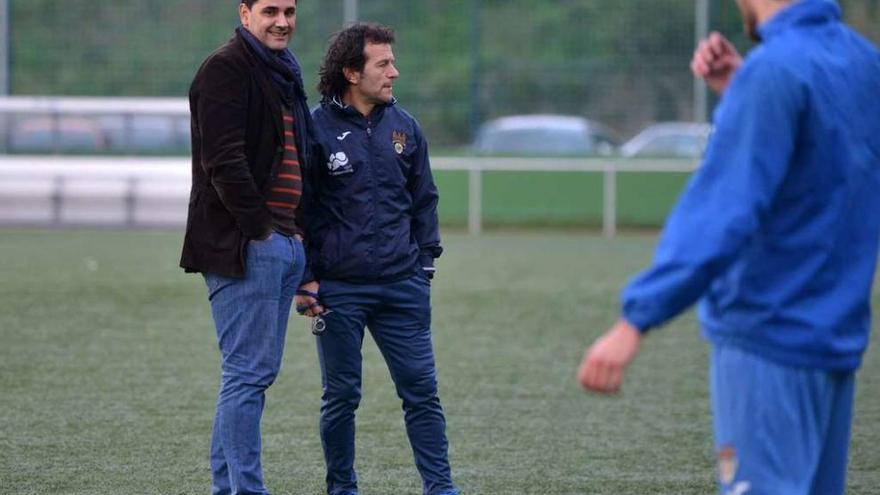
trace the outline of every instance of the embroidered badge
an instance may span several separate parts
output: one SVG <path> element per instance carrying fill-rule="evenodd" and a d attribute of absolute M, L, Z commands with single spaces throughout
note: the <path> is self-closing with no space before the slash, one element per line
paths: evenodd
<path fill-rule="evenodd" d="M 330 175 L 335 176 L 353 172 L 353 169 L 349 159 L 345 153 L 340 151 L 332 154 L 329 157 L 327 165 Z"/>
<path fill-rule="evenodd" d="M 405 132 L 399 131 L 393 131 L 392 136 L 392 140 L 395 152 L 399 155 L 405 151 L 406 147 L 406 140 L 407 136 Z"/>
<path fill-rule="evenodd" d="M 734 446 L 730 445 L 726 445 L 721 448 L 718 453 L 718 476 L 722 484 L 730 484 L 735 477 L 738 466 L 738 462 Z"/>

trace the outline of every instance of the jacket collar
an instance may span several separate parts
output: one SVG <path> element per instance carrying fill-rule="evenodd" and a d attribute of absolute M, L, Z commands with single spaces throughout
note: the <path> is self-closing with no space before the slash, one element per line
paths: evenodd
<path fill-rule="evenodd" d="M 840 21 L 842 16 L 840 7 L 835 0 L 797 0 L 777 13 L 758 27 L 760 38 L 765 41 L 782 32 L 791 28 Z"/>
<path fill-rule="evenodd" d="M 345 104 L 339 96 L 337 95 L 331 97 L 324 97 L 321 102 L 322 106 L 350 118 L 359 118 L 363 119 L 364 117 L 357 109 L 350 105 Z M 392 96 L 392 100 L 388 103 L 376 106 L 373 110 L 370 116 L 370 120 L 379 122 L 384 114 L 385 110 L 397 104 L 397 99 Z"/>

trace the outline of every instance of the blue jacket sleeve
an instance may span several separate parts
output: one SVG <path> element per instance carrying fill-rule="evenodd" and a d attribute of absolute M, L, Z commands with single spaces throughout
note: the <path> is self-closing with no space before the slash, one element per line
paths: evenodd
<path fill-rule="evenodd" d="M 758 229 L 787 173 L 797 140 L 799 116 L 804 98 L 804 86 L 778 62 L 758 58 L 748 60 L 735 76 L 715 115 L 715 127 L 701 167 L 694 175 L 667 221 L 651 267 L 634 278 L 622 292 L 622 317 L 642 331 L 661 325 L 686 309 L 701 297 L 715 277 L 725 271 L 735 259 L 738 252 Z"/>
<path fill-rule="evenodd" d="M 427 142 L 418 124 L 414 122 L 416 146 L 415 160 L 408 179 L 407 186 L 412 198 L 412 207 L 411 234 L 420 248 L 419 262 L 422 268 L 432 277 L 434 269 L 434 259 L 439 257 L 443 253 L 440 244 L 439 225 L 437 209 L 439 197 L 431 172 Z"/>

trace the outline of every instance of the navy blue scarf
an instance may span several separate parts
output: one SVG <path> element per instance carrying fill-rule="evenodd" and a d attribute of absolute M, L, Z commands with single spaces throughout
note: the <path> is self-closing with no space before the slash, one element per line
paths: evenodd
<path fill-rule="evenodd" d="M 282 99 L 287 107 L 291 107 L 296 98 L 305 99 L 305 95 L 300 66 L 296 58 L 290 50 L 286 48 L 282 50 L 272 50 L 266 46 L 244 27 L 240 25 L 235 29 L 246 41 L 256 55 L 269 69 L 269 73 Z"/>

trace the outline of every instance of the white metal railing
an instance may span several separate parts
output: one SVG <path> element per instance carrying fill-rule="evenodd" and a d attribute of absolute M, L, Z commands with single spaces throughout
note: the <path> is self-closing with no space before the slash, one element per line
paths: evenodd
<path fill-rule="evenodd" d="M 189 160 L 182 158 L 80 157 L 47 156 L 1 156 L 0 161 L 0 225 L 142 227 L 178 227 L 185 223 L 191 181 Z"/>
<path fill-rule="evenodd" d="M 434 157 L 432 161 L 432 168 L 436 170 L 467 170 L 469 179 L 468 231 L 473 234 L 479 234 L 482 229 L 482 173 L 492 171 L 555 172 L 598 172 L 603 174 L 603 234 L 609 237 L 616 235 L 617 227 L 616 213 L 617 199 L 617 173 L 622 172 L 692 172 L 699 164 L 693 160 L 668 159 L 576 158 L 500 158 L 478 157 Z"/>
<path fill-rule="evenodd" d="M 189 104 L 187 98 L 175 97 L 85 97 L 53 96 L 1 96 L 0 101 L 0 113 L 38 113 L 83 115 L 106 114 L 161 115 L 189 115 Z"/>
<path fill-rule="evenodd" d="M 82 157 L 46 156 L 0 156 L 0 225 L 74 225 L 140 227 L 160 226 L 177 227 L 185 224 L 191 179 L 191 163 L 189 158 Z M 482 179 L 485 172 L 502 171 L 545 172 L 590 172 L 603 174 L 603 234 L 610 237 L 616 235 L 617 174 L 621 172 L 692 172 L 698 164 L 688 160 L 629 160 L 614 158 L 568 158 L 554 159 L 464 157 L 436 157 L 432 159 L 432 169 L 437 170 L 464 171 L 468 172 L 468 231 L 478 235 L 482 230 Z"/>

